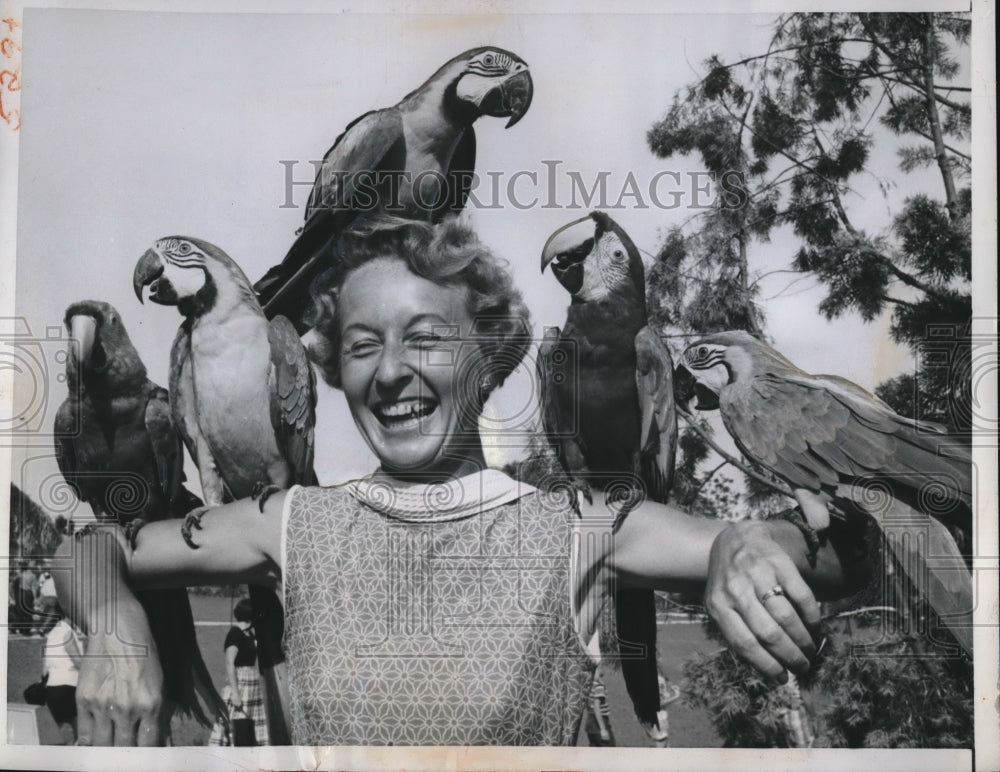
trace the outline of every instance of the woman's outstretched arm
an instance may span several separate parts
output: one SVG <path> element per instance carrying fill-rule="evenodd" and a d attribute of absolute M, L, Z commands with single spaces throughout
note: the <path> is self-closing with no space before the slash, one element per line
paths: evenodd
<path fill-rule="evenodd" d="M 108 745 L 161 745 L 168 720 L 162 701 L 163 678 L 156 649 L 145 614 L 133 591 L 144 588 L 243 583 L 271 584 L 278 578 L 281 540 L 281 515 L 285 494 L 277 494 L 268 499 L 262 514 L 256 501 L 244 500 L 206 511 L 194 536 L 197 549 L 190 547 L 182 538 L 179 520 L 158 521 L 141 528 L 132 550 L 119 526 L 102 526 L 64 541 L 56 555 L 71 564 L 74 570 L 54 572 L 58 593 L 70 619 L 89 635 L 77 688 L 79 744 Z"/>
<path fill-rule="evenodd" d="M 814 632 L 821 616 L 816 596 L 836 597 L 844 594 L 852 583 L 837 550 L 828 542 L 811 561 L 803 535 L 793 524 L 783 521 L 748 521 L 734 524 L 688 515 L 670 506 L 645 501 L 626 516 L 618 532 L 606 539 L 607 558 L 602 561 L 608 578 L 626 585 L 674 591 L 704 588 L 706 608 L 734 649 L 765 675 L 781 679 L 786 668 L 800 672 L 807 670 L 815 650 Z M 584 522 L 599 532 L 614 517 L 594 504 L 589 513 L 584 509 Z"/>

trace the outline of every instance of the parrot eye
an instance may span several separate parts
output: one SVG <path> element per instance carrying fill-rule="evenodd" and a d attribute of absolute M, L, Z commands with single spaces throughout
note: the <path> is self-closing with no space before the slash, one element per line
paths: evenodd
<path fill-rule="evenodd" d="M 488 54 L 483 58 L 483 63 L 487 65 L 493 65 L 495 60 L 494 56 L 492 54 Z"/>
<path fill-rule="evenodd" d="M 621 250 L 614 250 L 613 254 L 615 258 L 621 258 L 625 255 L 624 254 Z"/>
<path fill-rule="evenodd" d="M 708 348 L 705 346 L 699 346 L 697 353 L 697 358 L 702 359 L 707 358 L 708 354 Z"/>
<path fill-rule="evenodd" d="M 182 255 L 190 254 L 191 248 L 190 244 L 185 243 L 181 243 L 177 248 L 177 252 Z"/>

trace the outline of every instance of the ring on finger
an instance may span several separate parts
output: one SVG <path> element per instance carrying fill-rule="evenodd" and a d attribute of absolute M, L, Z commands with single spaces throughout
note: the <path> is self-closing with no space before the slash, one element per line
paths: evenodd
<path fill-rule="evenodd" d="M 762 594 L 759 599 L 761 604 L 764 604 L 768 600 L 774 597 L 778 597 L 785 596 L 786 594 L 783 588 L 779 585 L 775 585 L 769 590 Z"/>

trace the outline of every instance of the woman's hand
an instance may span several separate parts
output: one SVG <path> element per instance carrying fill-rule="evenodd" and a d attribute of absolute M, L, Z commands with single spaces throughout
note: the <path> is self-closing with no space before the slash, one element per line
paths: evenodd
<path fill-rule="evenodd" d="M 775 539 L 776 535 L 802 540 L 796 529 L 788 524 L 745 521 L 730 526 L 719 534 L 712 545 L 705 597 L 706 607 L 735 651 L 765 675 L 780 681 L 786 680 L 785 668 L 801 673 L 808 670 L 816 646 L 810 631 L 817 626 L 820 618 L 819 605 L 789 553 Z"/>
<path fill-rule="evenodd" d="M 132 597 L 119 599 L 115 604 L 115 629 L 108 631 L 101 630 L 90 636 L 81 666 L 76 695 L 78 714 L 78 744 L 101 746 L 157 746 L 162 744 L 165 715 L 162 702 L 163 678 L 158 655 L 143 609 Z"/>

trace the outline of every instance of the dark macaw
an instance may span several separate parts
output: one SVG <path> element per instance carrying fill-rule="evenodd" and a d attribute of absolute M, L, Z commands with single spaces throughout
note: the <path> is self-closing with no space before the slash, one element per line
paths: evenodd
<path fill-rule="evenodd" d="M 134 289 L 141 302 L 145 286 L 153 303 L 176 306 L 184 318 L 173 344 L 170 363 L 170 383 L 173 421 L 199 469 L 206 505 L 212 506 L 302 484 L 316 484 L 313 462 L 316 393 L 314 377 L 303 346 L 291 322 L 280 316 L 267 320 L 246 277 L 235 262 L 218 247 L 197 239 L 177 236 L 158 240 L 139 260 L 133 274 Z M 288 744 L 287 728 L 276 720 L 285 712 L 284 656 L 281 651 L 282 609 L 275 593 L 265 587 L 249 587 L 255 611 L 259 661 L 267 695 L 272 744 Z M 190 528 L 197 528 L 199 514 L 186 520 L 183 535 L 193 547 Z"/>
<path fill-rule="evenodd" d="M 117 310 L 103 301 L 81 301 L 67 308 L 64 321 L 71 338 L 65 369 L 70 393 L 58 410 L 55 421 L 56 446 L 60 470 L 81 500 L 89 504 L 98 520 L 123 523 L 131 539 L 144 522 L 183 517 L 203 502 L 183 486 L 183 446 L 172 422 L 168 392 L 148 379 L 144 364 L 130 340 Z M 163 669 L 165 695 L 168 703 L 207 725 L 226 707 L 214 688 L 197 643 L 193 618 L 186 589 L 142 590 L 137 596 L 147 613 Z M 195 695 L 200 696 L 210 712 L 204 712 Z"/>
<path fill-rule="evenodd" d="M 307 204 L 304 225 L 283 261 L 272 268 L 253 286 L 268 317 L 285 314 L 301 332 L 307 329 L 302 314 L 309 305 L 310 282 L 332 264 L 337 238 L 363 215 L 378 212 L 409 218 L 439 220 L 447 213 L 462 211 L 472 184 L 477 150 L 473 122 L 481 116 L 509 117 L 507 128 L 515 124 L 529 109 L 533 88 L 527 64 L 513 53 L 492 46 L 467 51 L 450 60 L 419 87 L 394 106 L 369 112 L 351 122 L 326 153 Z"/>
<path fill-rule="evenodd" d="M 829 525 L 831 511 L 846 517 L 872 516 L 883 528 L 891 526 L 889 545 L 905 570 L 965 651 L 972 653 L 972 591 L 970 571 L 952 535 L 941 521 L 958 527 L 961 532 L 972 532 L 971 456 L 968 449 L 936 425 L 900 416 L 874 395 L 850 381 L 837 376 L 809 374 L 801 370 L 772 347 L 741 330 L 708 335 L 687 347 L 678 366 L 677 383 L 687 380 L 693 388 L 677 395 L 680 402 L 697 395 L 699 410 L 719 409 L 724 425 L 743 454 L 789 484 L 809 526 L 820 531 Z"/>
<path fill-rule="evenodd" d="M 546 432 L 555 445 L 565 470 L 588 497 L 591 488 L 601 488 L 620 501 L 625 513 L 637 488 L 653 501 L 666 502 L 672 482 L 677 434 L 671 354 L 647 322 L 644 269 L 637 249 L 622 228 L 604 213 L 595 212 L 558 230 L 549 239 L 542 253 L 542 270 L 551 263 L 553 273 L 572 298 L 564 328 L 548 330 L 539 352 L 538 367 Z M 656 623 L 653 591 L 629 589 L 615 592 L 616 626 L 621 649 L 623 676 L 639 720 L 652 735 L 661 720 L 656 655 Z"/>

